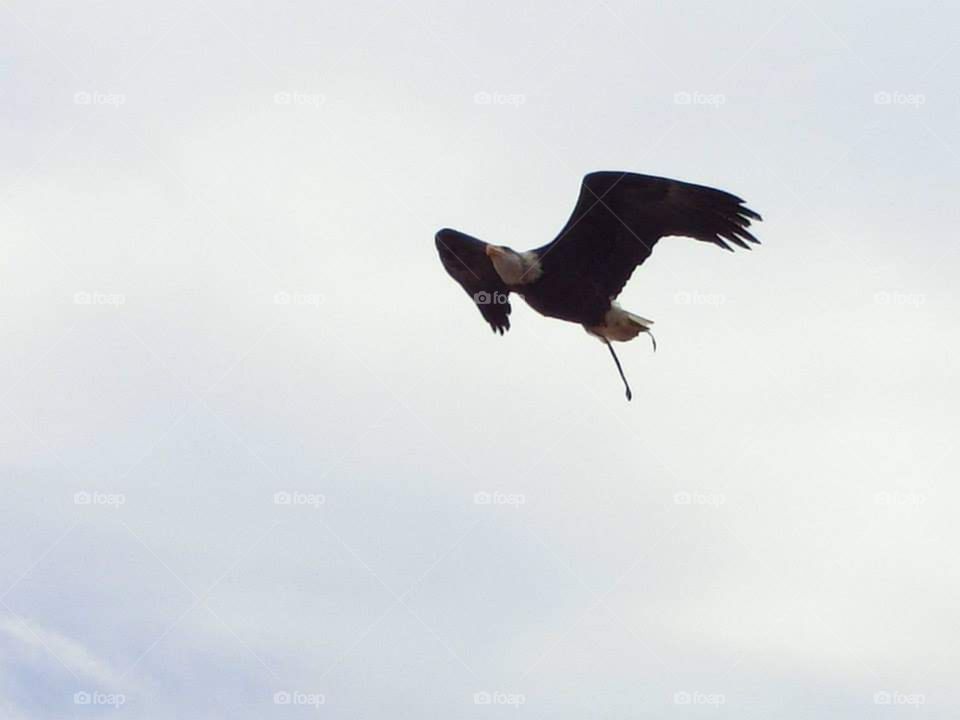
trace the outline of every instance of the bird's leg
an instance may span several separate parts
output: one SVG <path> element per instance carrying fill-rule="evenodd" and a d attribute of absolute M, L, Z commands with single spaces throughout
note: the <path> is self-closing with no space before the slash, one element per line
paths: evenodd
<path fill-rule="evenodd" d="M 606 338 L 602 338 L 607 346 L 615 362 L 618 371 L 626 389 L 626 398 L 629 402 L 632 398 L 632 392 L 623 372 L 621 365 L 611 343 Z"/>

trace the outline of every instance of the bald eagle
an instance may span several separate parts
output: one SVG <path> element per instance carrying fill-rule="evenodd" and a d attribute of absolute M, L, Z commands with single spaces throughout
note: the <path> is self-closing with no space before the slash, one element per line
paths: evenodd
<path fill-rule="evenodd" d="M 631 341 L 641 333 L 649 333 L 653 322 L 623 309 L 615 302 L 636 267 L 648 259 L 656 242 L 664 236 L 687 236 L 732 251 L 731 245 L 746 249 L 759 241 L 746 229 L 761 216 L 745 206 L 743 200 L 724 191 L 670 179 L 626 172 L 600 171 L 584 176 L 577 203 L 567 223 L 551 243 L 522 253 L 508 247 L 490 244 L 448 227 L 437 232 L 434 240 L 444 269 L 464 288 L 495 333 L 503 334 L 510 326 L 510 293 L 518 293 L 530 307 L 542 315 L 580 324 L 609 348 L 630 400 L 633 396 L 611 342 Z"/>

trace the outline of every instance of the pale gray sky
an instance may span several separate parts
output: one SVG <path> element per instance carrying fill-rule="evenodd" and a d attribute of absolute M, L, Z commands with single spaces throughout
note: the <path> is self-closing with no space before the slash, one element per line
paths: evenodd
<path fill-rule="evenodd" d="M 960 707 L 955 670 L 960 660 L 956 428 L 958 158 L 960 154 L 960 11 L 951 3 L 539 2 L 55 2 L 7 0 L 1 4 L 0 328 L 5 342 L 0 358 L 0 718 L 519 718 L 955 718 Z M 437 261 L 432 234 L 443 225 L 522 249 L 550 241 L 571 212 L 583 173 L 603 168 L 667 175 L 734 191 L 765 216 L 757 251 L 732 255 L 685 239 L 664 240 L 621 297 L 625 307 L 657 322 L 658 353 L 642 338 L 619 351 L 636 395 L 628 405 L 607 352 L 577 326 L 543 319 L 516 302 L 510 334 L 496 338 Z"/>

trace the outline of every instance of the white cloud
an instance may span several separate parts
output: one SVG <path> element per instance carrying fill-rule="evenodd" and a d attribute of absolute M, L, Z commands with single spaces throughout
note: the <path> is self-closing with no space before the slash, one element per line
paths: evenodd
<path fill-rule="evenodd" d="M 55 671 L 65 669 L 77 676 L 82 681 L 95 683 L 96 687 L 114 689 L 127 684 L 108 663 L 92 654 L 82 643 L 61 634 L 56 631 L 24 618 L 6 617 L 0 618 L 0 633 L 16 643 L 11 649 L 29 656 L 35 660 L 39 660 L 52 667 Z"/>

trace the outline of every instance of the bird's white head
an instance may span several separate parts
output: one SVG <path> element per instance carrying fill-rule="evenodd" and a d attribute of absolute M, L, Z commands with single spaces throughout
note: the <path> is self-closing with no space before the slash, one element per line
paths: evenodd
<path fill-rule="evenodd" d="M 506 246 L 486 245 L 485 252 L 490 259 L 497 273 L 506 285 L 520 285 L 532 282 L 539 278 L 541 274 L 539 263 L 533 252 L 519 253 Z"/>

